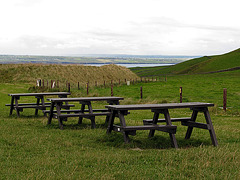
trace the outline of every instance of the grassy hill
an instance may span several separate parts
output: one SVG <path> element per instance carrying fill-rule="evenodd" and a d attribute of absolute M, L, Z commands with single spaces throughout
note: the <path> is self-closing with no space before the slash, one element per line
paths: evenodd
<path fill-rule="evenodd" d="M 211 56 L 206 56 L 190 60 L 177 64 L 173 66 L 166 67 L 162 67 L 146 68 L 147 69 L 141 68 L 136 68 L 130 69 L 134 72 L 140 76 L 147 76 L 154 75 L 156 76 L 164 74 L 188 74 L 205 73 L 219 71 L 225 70 L 233 68 L 240 67 L 240 49 L 221 55 Z"/>
<path fill-rule="evenodd" d="M 61 82 L 65 82 L 67 81 L 71 83 L 75 83 L 79 82 L 85 84 L 86 82 L 93 83 L 96 81 L 100 84 L 104 81 L 131 79 L 136 79 L 138 76 L 125 67 L 121 66 L 113 65 L 107 65 L 99 67 L 94 66 L 72 65 L 55 65 L 33 64 L 0 64 L 0 83 L 9 82 L 25 82 L 30 83 L 34 82 L 35 83 L 37 79 L 54 80 L 58 80 Z"/>

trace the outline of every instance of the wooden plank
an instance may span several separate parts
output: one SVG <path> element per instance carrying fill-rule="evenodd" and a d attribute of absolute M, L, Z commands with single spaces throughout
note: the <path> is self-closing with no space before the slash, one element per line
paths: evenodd
<path fill-rule="evenodd" d="M 187 117 L 185 118 L 171 118 L 171 122 L 186 121 L 188 121 L 192 119 Z M 151 119 L 147 119 L 143 120 L 143 122 L 144 125 L 152 124 L 153 122 L 153 120 Z M 164 119 L 158 119 L 157 123 L 162 123 L 167 121 Z"/>
<path fill-rule="evenodd" d="M 175 134 L 176 132 L 177 126 L 173 125 L 146 125 L 142 126 L 131 126 L 121 127 L 121 129 L 123 129 L 125 131 L 140 130 L 175 130 Z"/>
<path fill-rule="evenodd" d="M 207 107 L 214 106 L 214 104 L 210 103 L 192 102 L 190 103 L 175 103 L 157 104 L 144 104 L 126 105 L 106 105 L 105 107 L 109 109 L 120 110 L 139 110 L 156 109 L 167 109 L 184 108 L 191 108 L 196 107 L 194 108 L 201 107 Z"/>
<path fill-rule="evenodd" d="M 113 101 L 118 100 L 122 100 L 125 98 L 119 97 L 82 97 L 78 98 L 50 98 L 46 100 L 57 102 L 68 102 L 73 101 L 71 102 L 76 101 L 106 101 L 110 100 Z"/>
<path fill-rule="evenodd" d="M 45 93 L 23 93 L 11 94 L 7 94 L 10 96 L 39 96 L 54 95 L 69 95 L 72 93 L 68 92 L 49 92 Z"/>
<path fill-rule="evenodd" d="M 39 109 L 43 108 L 50 107 L 50 105 L 44 105 L 46 106 L 40 105 L 30 105 L 29 106 L 25 106 L 15 107 L 17 106 L 13 107 L 17 109 L 30 108 L 34 108 L 37 109 L 35 108 Z"/>
<path fill-rule="evenodd" d="M 210 128 L 211 127 L 207 124 L 201 123 L 190 121 L 184 122 L 184 120 L 181 124 L 184 126 L 193 127 L 204 129 L 205 129 L 209 130 Z"/>
<path fill-rule="evenodd" d="M 73 113 L 83 112 L 81 110 L 77 109 L 72 109 L 70 110 L 61 110 L 61 113 L 68 113 L 75 112 Z M 108 109 L 93 109 L 93 112 L 108 112 Z M 50 110 L 46 110 L 42 111 L 45 113 L 50 113 Z M 83 111 L 85 112 L 89 112 L 89 110 L 87 109 L 85 110 Z M 52 111 L 55 113 L 56 113 L 56 110 Z"/>
<path fill-rule="evenodd" d="M 62 118 L 63 117 L 91 117 L 98 116 L 111 115 L 111 112 L 104 112 L 100 113 L 82 113 L 68 114 L 63 114 L 57 115 Z"/>
<path fill-rule="evenodd" d="M 18 106 L 32 105 L 38 105 L 35 103 L 22 103 L 18 104 Z M 50 105 L 52 103 L 50 102 L 46 102 L 45 105 Z M 11 106 L 11 104 L 5 104 L 5 106 Z M 16 106 L 14 103 L 13 106 Z"/>

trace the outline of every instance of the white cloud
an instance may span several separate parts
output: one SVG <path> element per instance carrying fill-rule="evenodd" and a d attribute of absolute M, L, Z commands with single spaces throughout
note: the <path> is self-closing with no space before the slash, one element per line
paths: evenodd
<path fill-rule="evenodd" d="M 64 54 L 101 53 L 144 54 L 165 54 L 208 55 L 216 53 L 223 53 L 238 48 L 240 44 L 240 26 L 239 22 L 240 12 L 238 9 L 240 4 L 239 0 L 204 0 L 200 1 L 184 0 L 114 0 L 87 0 L 13 0 L 9 1 L 0 1 L 0 18 L 1 22 L 0 35 L 0 54 L 51 54 L 60 55 Z"/>

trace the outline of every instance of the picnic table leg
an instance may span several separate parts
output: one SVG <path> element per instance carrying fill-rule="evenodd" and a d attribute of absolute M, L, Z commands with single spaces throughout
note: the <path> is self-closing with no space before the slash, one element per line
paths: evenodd
<path fill-rule="evenodd" d="M 167 125 L 172 125 L 170 115 L 168 109 L 165 109 L 164 111 L 164 115 L 166 122 Z M 172 145 L 174 148 L 178 148 L 177 142 L 175 136 L 175 134 L 169 133 L 170 138 L 172 143 Z"/>
<path fill-rule="evenodd" d="M 56 103 L 52 102 L 51 103 L 50 111 L 48 119 L 48 124 L 52 124 L 51 123 L 53 117 L 53 113 L 55 104 Z"/>
<path fill-rule="evenodd" d="M 12 96 L 11 99 L 10 112 L 10 114 L 11 116 L 14 108 L 14 96 Z"/>
<path fill-rule="evenodd" d="M 122 113 L 120 110 L 119 114 L 119 116 L 120 122 L 122 127 L 126 127 L 126 122 L 125 121 L 124 114 L 128 114 L 123 111 Z M 130 141 L 128 134 L 128 132 L 124 131 L 123 130 L 123 135 L 125 143 L 129 143 Z"/>
<path fill-rule="evenodd" d="M 153 123 L 153 124 L 157 124 L 157 123 L 159 116 L 159 112 L 154 112 Z M 149 137 L 153 137 L 155 133 L 155 130 L 150 130 L 149 135 Z"/>
<path fill-rule="evenodd" d="M 119 105 L 119 101 L 117 100 L 113 101 L 108 101 L 109 105 L 115 105 L 113 104 L 118 105 Z M 111 116 L 106 116 L 105 124 L 107 125 L 109 121 L 110 117 Z"/>
<path fill-rule="evenodd" d="M 115 117 L 117 112 L 112 110 L 108 124 L 107 133 L 108 134 L 110 134 L 113 129 L 113 125 Z"/>
<path fill-rule="evenodd" d="M 91 127 L 92 129 L 96 128 L 95 120 L 95 116 L 91 116 L 93 117 L 90 117 L 91 123 Z M 89 113 L 93 114 L 93 110 L 90 102 L 88 105 Z"/>
<path fill-rule="evenodd" d="M 40 101 L 40 97 L 36 97 L 37 99 L 37 103 L 36 101 L 37 106 L 39 106 Z M 38 114 L 38 107 L 37 108 L 36 106 L 35 112 L 35 116 L 39 115 Z"/>
<path fill-rule="evenodd" d="M 185 139 L 189 139 L 192 133 L 193 127 L 188 127 L 185 137 Z M 191 117 L 191 121 L 194 122 L 195 122 L 197 117 L 198 111 L 197 110 L 193 110 L 192 116 Z"/>
<path fill-rule="evenodd" d="M 164 111 L 164 115 L 167 125 L 172 125 L 170 115 L 168 109 L 165 109 Z M 175 134 L 169 133 L 170 138 L 172 143 L 172 145 L 174 148 L 178 148 L 177 142 L 175 136 Z"/>
<path fill-rule="evenodd" d="M 85 108 L 85 104 L 82 104 L 81 107 L 81 113 L 84 113 Z M 82 121 L 83 117 L 79 117 L 79 119 L 78 124 L 82 124 Z"/>
<path fill-rule="evenodd" d="M 20 112 L 19 114 L 20 111 L 18 105 L 18 100 L 21 98 L 17 96 L 13 99 L 15 99 L 15 108 L 17 113 L 17 117 L 20 117 Z"/>
<path fill-rule="evenodd" d="M 210 128 L 209 131 L 211 137 L 212 143 L 214 146 L 218 146 L 218 144 L 216 136 L 212 123 L 208 109 L 209 108 L 205 108 L 204 113 L 206 121 Z"/>
<path fill-rule="evenodd" d="M 62 131 L 63 129 L 63 125 L 62 118 L 60 118 L 61 110 L 61 104 L 57 103 L 56 106 L 57 113 L 59 125 L 59 127 Z"/>

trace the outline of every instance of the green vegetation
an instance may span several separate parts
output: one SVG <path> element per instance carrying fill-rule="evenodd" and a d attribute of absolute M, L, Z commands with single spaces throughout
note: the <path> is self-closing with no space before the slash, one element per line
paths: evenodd
<path fill-rule="evenodd" d="M 138 77 L 128 69 L 126 67 L 114 65 L 107 65 L 98 67 L 94 66 L 72 65 L 55 65 L 33 64 L 0 64 L 0 82 L 10 83 L 17 82 L 22 82 L 33 83 L 35 84 L 37 79 L 42 79 L 50 81 L 52 80 L 59 81 L 62 85 L 66 83 L 66 81 L 72 83 L 77 84 L 79 81 L 81 85 L 85 85 L 88 81 L 91 84 L 95 84 L 95 81 L 102 85 L 104 80 L 108 82 L 112 80 L 117 81 L 120 79 L 122 81 L 126 79 L 135 79 Z"/>
<path fill-rule="evenodd" d="M 131 70 L 140 76 L 153 76 L 151 75 L 157 76 L 167 74 L 187 74 L 206 73 L 213 72 L 217 71 L 228 70 L 232 68 L 236 68 L 236 67 L 240 68 L 240 49 L 236 50 L 226 54 L 214 56 L 206 56 L 190 60 L 171 66 L 165 68 L 159 67 L 153 67 L 152 72 L 148 70 L 150 69 L 148 68 L 132 68 Z"/>
<path fill-rule="evenodd" d="M 240 125 L 239 121 L 240 113 L 240 85 L 239 81 L 240 69 L 236 71 L 198 75 L 188 75 L 168 76 L 165 82 L 162 76 L 160 82 L 138 83 L 128 86 L 115 86 L 113 90 L 115 96 L 121 96 L 126 99 L 120 104 L 146 103 L 179 102 L 179 87 L 183 86 L 183 102 L 197 101 L 214 103 L 215 107 L 209 109 L 219 144 L 218 148 L 212 146 L 208 130 L 194 129 L 190 140 L 183 140 L 187 128 L 175 122 L 178 127 L 176 136 L 179 146 L 178 150 L 171 148 L 169 134 L 162 132 L 156 132 L 155 138 L 147 139 L 148 131 L 139 131 L 136 136 L 131 136 L 131 144 L 125 144 L 122 135 L 114 132 L 110 135 L 106 135 L 105 117 L 96 117 L 97 129 L 90 129 L 90 121 L 84 120 L 82 125 L 77 125 L 77 119 L 73 118 L 66 122 L 65 130 L 59 130 L 57 120 L 53 120 L 53 124 L 47 127 L 47 118 L 41 115 L 37 117 L 33 116 L 34 112 L 30 108 L 21 113 L 21 117 L 17 119 L 15 111 L 13 116 L 9 116 L 9 107 L 3 106 L 11 101 L 7 93 L 14 93 L 27 92 L 33 84 L 24 83 L 20 84 L 12 79 L 10 83 L 0 83 L 0 175 L 0 179 L 195 179 L 240 179 Z M 148 111 L 133 111 L 127 117 L 127 124 L 132 125 L 141 125 L 144 118 L 151 118 L 153 114 Z M 110 96 L 110 88 L 97 87 L 91 87 L 89 96 Z M 191 110 L 170 110 L 171 117 L 185 117 L 191 115 Z M 227 112 L 222 111 L 222 91 L 225 87 L 228 91 Z M 72 88 L 72 97 L 81 96 L 86 96 L 86 88 Z M 92 106 L 97 108 L 104 107 L 103 103 L 97 103 Z M 143 98 L 141 101 L 139 91 L 141 85 L 143 89 Z M 200 122 L 204 120 L 203 115 L 198 118 Z M 22 101 L 30 101 L 31 98 L 27 98 Z"/>

